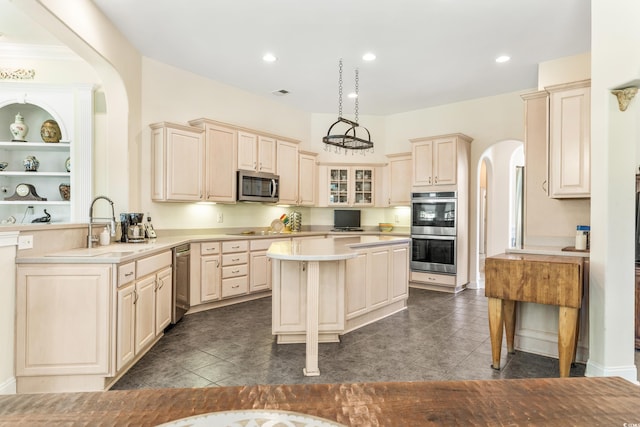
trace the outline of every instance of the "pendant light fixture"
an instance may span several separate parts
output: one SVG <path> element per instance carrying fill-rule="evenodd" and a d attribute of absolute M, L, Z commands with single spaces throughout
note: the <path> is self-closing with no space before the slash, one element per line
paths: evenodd
<path fill-rule="evenodd" d="M 342 85 L 343 81 L 342 77 L 343 67 L 342 59 L 339 60 L 339 97 L 338 120 L 332 124 L 323 140 L 325 144 L 325 150 L 331 149 L 329 146 L 336 146 L 336 152 L 340 152 L 341 149 L 348 150 L 364 150 L 373 150 L 373 143 L 369 132 L 365 127 L 361 127 L 358 122 L 358 111 L 359 103 L 358 99 L 359 81 L 358 69 L 355 70 L 355 122 L 342 117 L 342 96 L 343 92 Z M 338 129 L 333 128 L 340 124 L 347 125 L 341 127 L 346 130 L 342 133 L 338 133 Z"/>

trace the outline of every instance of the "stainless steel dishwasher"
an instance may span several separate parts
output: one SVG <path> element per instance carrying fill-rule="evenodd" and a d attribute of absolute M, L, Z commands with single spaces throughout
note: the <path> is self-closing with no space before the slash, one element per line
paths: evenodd
<path fill-rule="evenodd" d="M 172 295 L 173 299 L 172 304 L 172 324 L 177 323 L 189 309 L 190 305 L 190 243 L 173 248 L 173 274 Z"/>

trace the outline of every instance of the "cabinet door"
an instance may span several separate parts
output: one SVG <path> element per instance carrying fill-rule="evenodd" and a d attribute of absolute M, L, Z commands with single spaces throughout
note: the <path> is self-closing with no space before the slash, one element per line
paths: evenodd
<path fill-rule="evenodd" d="M 172 268 L 170 267 L 157 273 L 156 282 L 156 293 L 155 330 L 155 334 L 156 336 L 160 335 L 171 322 L 172 314 Z"/>
<path fill-rule="evenodd" d="M 112 286 L 110 265 L 90 265 L 54 266 L 48 265 L 17 266 L 16 311 L 16 376 L 40 375 L 113 374 L 111 346 L 111 328 Z"/>
<path fill-rule="evenodd" d="M 299 181 L 298 190 L 299 194 L 298 201 L 298 205 L 305 206 L 314 206 L 316 203 L 316 184 L 318 177 L 316 163 L 316 156 L 309 154 L 299 154 Z"/>
<path fill-rule="evenodd" d="M 206 302 L 220 299 L 221 271 L 221 262 L 220 255 L 216 255 L 212 256 L 201 256 L 201 302 Z"/>
<path fill-rule="evenodd" d="M 328 184 L 329 190 L 329 205 L 334 206 L 349 206 L 350 203 L 349 196 L 350 185 L 349 187 L 350 172 L 349 168 L 335 168 L 331 167 L 328 171 L 329 175 L 329 180 Z"/>
<path fill-rule="evenodd" d="M 205 199 L 209 201 L 222 202 L 234 202 L 236 198 L 236 163 L 237 131 L 233 129 L 206 123 L 205 150 Z"/>
<path fill-rule="evenodd" d="M 433 185 L 433 141 L 424 141 L 422 142 L 412 144 L 413 172 L 413 185 L 418 186 Z"/>
<path fill-rule="evenodd" d="M 388 187 L 388 193 L 387 206 L 409 206 L 411 201 L 412 166 L 411 153 L 399 156 L 389 156 L 388 173 L 386 183 Z"/>
<path fill-rule="evenodd" d="M 590 197 L 590 87 L 580 87 L 551 93 L 550 97 L 549 162 L 549 185 L 550 197 L 558 198 L 585 197 Z"/>
<path fill-rule="evenodd" d="M 457 169 L 457 142 L 455 137 L 450 138 L 437 139 L 433 143 L 433 168 L 432 172 L 433 176 L 433 183 L 436 185 L 456 185 Z"/>
<path fill-rule="evenodd" d="M 280 177 L 279 181 L 280 185 L 279 192 L 279 203 L 286 204 L 290 204 L 294 205 L 298 203 L 299 198 L 298 177 L 299 170 L 298 157 L 298 148 L 297 144 L 281 141 L 277 141 L 277 173 Z"/>
<path fill-rule="evenodd" d="M 408 296 L 408 285 L 409 279 L 408 275 L 409 271 L 409 245 L 404 245 L 402 246 L 393 246 L 391 250 L 391 300 L 393 301 L 405 298 Z"/>
<path fill-rule="evenodd" d="M 238 131 L 237 137 L 238 141 L 237 169 L 255 171 L 257 170 L 257 160 L 258 156 L 257 149 L 258 149 L 257 142 L 257 135 L 242 131 Z"/>
<path fill-rule="evenodd" d="M 384 305 L 390 300 L 389 295 L 390 268 L 389 253 L 390 249 L 387 247 L 369 251 L 367 255 L 367 307 L 371 310 Z"/>
<path fill-rule="evenodd" d="M 270 259 L 266 255 L 266 251 L 261 251 L 257 252 L 251 252 L 250 259 L 250 292 L 256 292 L 271 289 L 271 264 Z"/>
<path fill-rule="evenodd" d="M 349 198 L 352 206 L 372 206 L 374 203 L 374 168 L 365 168 L 353 167 L 351 170 L 351 180 L 353 184 L 350 187 L 352 193 Z"/>
<path fill-rule="evenodd" d="M 135 301 L 136 297 L 135 286 L 133 283 L 129 286 L 117 290 L 117 298 L 116 347 L 116 368 L 118 372 L 135 357 Z"/>
<path fill-rule="evenodd" d="M 135 352 L 136 354 L 154 340 L 155 336 L 155 297 L 156 275 L 150 275 L 136 282 L 136 291 L 137 297 L 135 301 Z"/>
<path fill-rule="evenodd" d="M 348 319 L 364 313 L 367 309 L 367 282 L 368 280 L 366 267 L 367 265 L 367 257 L 366 253 L 360 253 L 357 257 L 346 260 L 345 290 L 346 289 L 345 303 L 346 317 Z"/>
<path fill-rule="evenodd" d="M 257 171 L 262 172 L 275 174 L 277 169 L 277 163 L 276 151 L 277 153 L 276 141 L 274 138 L 262 136 L 258 136 L 258 150 L 257 148 L 258 158 Z"/>
<path fill-rule="evenodd" d="M 202 189 L 202 143 L 203 141 L 201 132 L 191 132 L 181 129 L 177 129 L 167 128 L 167 155 L 166 159 L 167 187 L 167 192 L 166 196 L 167 200 L 182 201 L 196 201 L 201 200 L 203 194 Z"/>

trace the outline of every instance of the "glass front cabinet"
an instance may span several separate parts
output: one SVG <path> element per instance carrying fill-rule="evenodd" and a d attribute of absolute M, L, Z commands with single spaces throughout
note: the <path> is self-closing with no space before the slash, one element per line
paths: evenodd
<path fill-rule="evenodd" d="M 51 223 L 87 222 L 91 193 L 91 150 L 93 139 L 93 87 L 89 85 L 50 85 L 14 83 L 0 83 L 0 226 L 25 224 L 48 217 Z"/>
<path fill-rule="evenodd" d="M 354 166 L 348 167 L 335 167 L 331 166 L 328 171 L 329 179 L 329 197 L 328 204 L 331 206 L 373 206 L 374 202 L 374 169 L 370 167 L 358 167 Z"/>

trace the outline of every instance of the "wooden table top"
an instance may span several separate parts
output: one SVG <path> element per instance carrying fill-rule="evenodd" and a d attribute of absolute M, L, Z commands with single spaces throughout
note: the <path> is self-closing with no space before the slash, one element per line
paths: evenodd
<path fill-rule="evenodd" d="M 618 377 L 560 378 L 509 380 L 407 382 L 344 384 L 274 385 L 180 389 L 152 389 L 83 393 L 12 395 L 0 396 L 0 426 L 30 425 L 117 426 L 121 425 L 150 426 L 200 414 L 222 411 L 248 409 L 273 409 L 297 412 L 339 422 L 348 426 L 427 426 L 432 425 L 535 426 L 609 426 L 640 425 L 640 387 Z"/>

